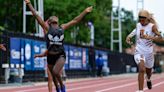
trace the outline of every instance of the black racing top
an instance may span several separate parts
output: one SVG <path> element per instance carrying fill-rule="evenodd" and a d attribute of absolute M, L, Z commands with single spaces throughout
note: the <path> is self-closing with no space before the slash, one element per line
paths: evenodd
<path fill-rule="evenodd" d="M 48 52 L 56 52 L 54 53 L 58 52 L 59 53 L 64 52 L 64 48 L 63 44 L 64 40 L 64 31 L 60 26 L 58 29 L 54 29 L 54 28 L 50 26 L 50 27 L 46 35 L 46 40 L 47 44 Z"/>

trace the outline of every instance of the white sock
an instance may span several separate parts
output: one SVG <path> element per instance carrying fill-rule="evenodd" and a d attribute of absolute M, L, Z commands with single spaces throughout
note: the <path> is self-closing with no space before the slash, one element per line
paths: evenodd
<path fill-rule="evenodd" d="M 145 78 L 146 78 L 146 81 L 151 81 L 151 79 L 148 79 L 147 75 Z"/>
<path fill-rule="evenodd" d="M 146 78 L 147 81 L 151 81 L 151 79 Z"/>
<path fill-rule="evenodd" d="M 147 81 L 152 81 L 149 79 L 147 79 Z"/>

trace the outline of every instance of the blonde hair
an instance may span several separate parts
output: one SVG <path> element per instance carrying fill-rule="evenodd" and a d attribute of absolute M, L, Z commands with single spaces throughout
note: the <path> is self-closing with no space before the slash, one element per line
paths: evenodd
<path fill-rule="evenodd" d="M 149 19 L 148 19 L 150 23 L 152 23 L 158 28 L 157 22 L 156 21 L 152 13 L 149 14 Z"/>
<path fill-rule="evenodd" d="M 146 10 L 140 10 L 138 14 L 138 16 L 142 16 L 147 18 L 148 20 L 148 22 L 152 23 L 157 27 L 158 27 L 157 24 L 157 23 L 153 15 L 153 13 L 151 13 Z"/>

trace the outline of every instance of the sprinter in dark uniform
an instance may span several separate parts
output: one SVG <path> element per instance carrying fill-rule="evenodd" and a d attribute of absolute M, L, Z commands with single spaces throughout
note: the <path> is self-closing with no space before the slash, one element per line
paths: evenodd
<path fill-rule="evenodd" d="M 63 45 L 64 37 L 64 30 L 65 30 L 81 21 L 82 18 L 88 13 L 92 11 L 92 7 L 89 7 L 85 9 L 82 13 L 71 21 L 65 24 L 63 24 L 60 26 L 59 27 L 58 17 L 54 16 L 51 16 L 48 20 L 48 27 L 45 23 L 41 18 L 39 15 L 38 17 L 38 15 L 30 2 L 30 0 L 25 0 L 25 1 L 32 13 L 35 17 L 44 30 L 46 30 L 48 31 L 46 35 L 47 48 L 49 48 L 40 56 L 47 56 L 48 67 L 53 77 L 53 79 L 56 89 L 57 92 L 60 92 L 59 88 L 60 90 L 61 88 L 61 92 L 66 92 L 65 85 L 64 85 L 60 75 L 60 71 L 61 71 L 65 63 L 65 58 L 66 58 Z M 60 86 L 58 84 L 59 82 Z M 46 34 L 46 31 L 45 32 Z"/>

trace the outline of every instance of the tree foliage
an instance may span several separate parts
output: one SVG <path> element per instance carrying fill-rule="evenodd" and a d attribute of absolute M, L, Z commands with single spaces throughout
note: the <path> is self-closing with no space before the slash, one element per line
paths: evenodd
<path fill-rule="evenodd" d="M 1 26 L 10 30 L 14 31 L 18 31 L 22 30 L 22 19 L 23 19 L 22 15 L 23 9 L 23 4 L 22 6 L 23 1 L 21 0 L 0 0 L 0 7 L 1 5 L 0 12 L 0 26 Z"/>
<path fill-rule="evenodd" d="M 130 11 L 124 10 L 126 9 L 121 9 L 122 15 L 121 14 L 122 20 L 121 24 L 122 22 L 122 42 L 123 42 L 122 44 L 123 48 L 126 48 L 130 46 L 125 42 L 126 38 L 126 37 L 136 26 L 136 21 L 134 19 L 133 13 Z"/>

